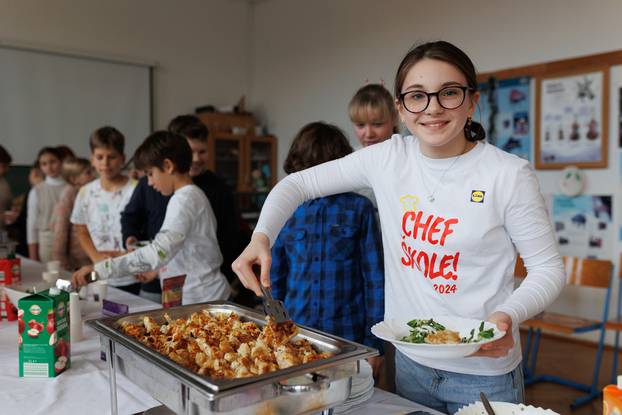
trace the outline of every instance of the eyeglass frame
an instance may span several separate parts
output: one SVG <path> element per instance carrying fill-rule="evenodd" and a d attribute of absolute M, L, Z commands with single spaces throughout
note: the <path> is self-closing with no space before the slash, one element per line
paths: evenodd
<path fill-rule="evenodd" d="M 436 97 L 438 104 L 444 109 L 451 110 L 456 109 L 462 106 L 466 98 L 466 92 L 467 90 L 471 92 L 478 91 L 475 89 L 467 86 L 457 85 L 450 85 L 452 86 L 447 86 L 435 92 L 431 92 L 429 93 L 422 90 L 407 91 L 399 95 L 399 100 L 407 111 L 414 114 L 418 114 L 423 112 L 429 107 L 432 97 Z M 463 97 L 461 103 L 455 107 L 451 108 L 448 108 L 442 105 L 439 99 L 439 94 L 443 91 L 450 88 L 457 88 L 463 91 Z M 418 92 L 426 94 L 427 98 L 427 102 L 424 108 L 420 111 L 415 112 L 408 109 L 404 102 L 404 97 L 409 94 L 414 92 Z"/>

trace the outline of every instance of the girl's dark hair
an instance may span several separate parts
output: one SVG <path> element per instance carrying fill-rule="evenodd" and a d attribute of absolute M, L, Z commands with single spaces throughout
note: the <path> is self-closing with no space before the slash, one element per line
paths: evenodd
<path fill-rule="evenodd" d="M 62 153 L 55 147 L 44 147 L 38 152 L 35 164 L 37 168 L 38 166 L 39 168 L 39 161 L 41 157 L 45 154 L 50 154 L 55 157 L 60 161 L 62 162 Z"/>
<path fill-rule="evenodd" d="M 169 159 L 175 166 L 175 170 L 179 173 L 185 173 L 189 172 L 192 161 L 192 151 L 185 137 L 179 134 L 163 130 L 155 132 L 146 138 L 144 142 L 138 147 L 133 157 L 135 167 L 140 170 L 145 170 L 152 167 L 156 167 L 162 170 L 164 166 L 164 160 Z"/>
<path fill-rule="evenodd" d="M 398 99 L 402 91 L 403 84 L 409 71 L 415 64 L 424 59 L 433 59 L 442 61 L 452 65 L 462 72 L 467 81 L 467 85 L 472 92 L 478 91 L 478 85 L 475 68 L 471 60 L 462 50 L 450 43 L 445 41 L 436 41 L 422 44 L 411 49 L 405 56 L 400 64 L 396 73 L 394 89 L 395 95 Z M 467 122 L 464 128 L 465 136 L 468 141 L 476 141 L 485 139 L 485 131 L 481 124 L 473 121 Z"/>
<path fill-rule="evenodd" d="M 0 163 L 8 165 L 10 165 L 12 161 L 12 158 L 8 151 L 2 146 L 0 144 Z"/>
<path fill-rule="evenodd" d="M 313 122 L 303 127 L 298 133 L 294 139 L 283 166 L 285 172 L 289 174 L 312 167 L 316 165 L 343 157 L 353 152 L 353 150 L 343 132 L 337 127 L 333 125 L 321 122 Z"/>
<path fill-rule="evenodd" d="M 89 141 L 91 152 L 98 148 L 113 149 L 121 155 L 124 155 L 124 145 L 125 137 L 120 131 L 113 127 L 109 126 L 104 126 L 94 131 L 91 135 Z"/>

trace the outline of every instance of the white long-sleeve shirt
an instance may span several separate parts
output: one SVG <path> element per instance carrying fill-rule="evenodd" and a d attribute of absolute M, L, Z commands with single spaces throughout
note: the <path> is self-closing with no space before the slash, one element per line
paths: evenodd
<path fill-rule="evenodd" d="M 35 187 L 28 193 L 27 208 L 27 224 L 26 228 L 27 238 L 27 244 L 39 243 L 39 236 L 37 226 L 37 222 L 39 210 L 39 206 L 38 193 Z M 65 180 L 61 177 L 52 177 L 46 176 L 44 181 L 47 185 L 56 187 L 57 186 L 65 186 L 66 184 Z M 57 201 L 51 201 L 52 207 L 54 206 Z M 45 222 L 47 223 L 51 218 L 46 218 Z"/>
<path fill-rule="evenodd" d="M 495 311 L 506 312 L 513 319 L 513 333 L 516 345 L 506 358 L 423 359 L 412 355 L 406 348 L 397 347 L 404 353 L 421 364 L 438 369 L 468 374 L 493 375 L 508 373 L 518 365 L 521 359 L 518 324 L 544 310 L 559 294 L 565 283 L 564 271 L 537 180 L 528 162 L 481 141 L 471 150 L 458 158 L 429 159 L 420 152 L 417 140 L 411 136 L 394 135 L 390 140 L 358 151 L 346 157 L 290 175 L 280 182 L 268 196 L 255 230 L 267 234 L 272 244 L 284 223 L 299 204 L 311 199 L 370 186 L 376 195 L 381 223 L 385 265 L 385 319 L 406 320 L 417 317 L 452 315 L 484 320 Z M 513 275 L 517 250 L 523 258 L 529 275 L 518 289 L 514 290 Z M 434 196 L 434 202 L 427 200 L 431 192 Z"/>
<path fill-rule="evenodd" d="M 159 269 L 160 279 L 186 274 L 182 299 L 184 305 L 214 300 L 224 300 L 230 296 L 230 287 L 220 268 L 223 260 L 216 237 L 216 220 L 210 204 L 203 191 L 195 185 L 187 185 L 176 191 L 168 203 L 164 221 L 160 230 L 152 243 L 123 256 L 95 263 L 95 269 L 101 278 L 108 279 L 123 275 L 140 273 Z"/>

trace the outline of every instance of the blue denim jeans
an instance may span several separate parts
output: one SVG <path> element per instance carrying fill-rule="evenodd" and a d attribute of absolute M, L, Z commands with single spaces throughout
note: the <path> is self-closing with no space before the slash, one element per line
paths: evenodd
<path fill-rule="evenodd" d="M 469 375 L 434 369 L 419 364 L 406 356 L 397 349 L 395 361 L 396 367 L 396 390 L 399 395 L 414 402 L 424 405 L 443 413 L 454 414 L 464 406 L 480 400 L 480 392 L 484 392 L 491 401 L 498 401 L 514 403 L 524 403 L 524 383 L 521 363 L 509 374 L 494 376 Z"/>

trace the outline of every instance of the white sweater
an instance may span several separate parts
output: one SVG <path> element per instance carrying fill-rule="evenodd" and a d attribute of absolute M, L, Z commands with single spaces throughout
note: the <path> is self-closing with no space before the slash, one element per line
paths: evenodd
<path fill-rule="evenodd" d="M 220 268 L 223 260 L 216 237 L 216 221 L 210 204 L 203 191 L 195 185 L 187 185 L 176 191 L 168 203 L 164 221 L 160 230 L 152 243 L 124 256 L 106 260 L 95 264 L 95 269 L 102 278 L 113 278 L 130 273 L 139 273 L 159 269 L 160 279 L 186 274 L 182 297 L 183 305 L 215 300 L 226 300 L 230 294 L 230 287 Z"/>
<path fill-rule="evenodd" d="M 538 183 L 528 162 L 481 141 L 470 151 L 456 159 L 430 159 L 421 154 L 417 140 L 411 136 L 394 135 L 391 139 L 356 152 L 346 157 L 290 175 L 278 184 L 267 199 L 254 232 L 266 233 L 272 244 L 283 225 L 299 204 L 310 199 L 370 186 L 376 195 L 381 222 L 385 265 L 385 319 L 407 319 L 426 316 L 453 315 L 483 320 L 496 311 L 504 312 L 512 317 L 516 345 L 505 358 L 424 359 L 410 355 L 407 349 L 399 349 L 421 364 L 438 369 L 468 374 L 489 375 L 505 374 L 514 369 L 521 359 L 518 325 L 523 321 L 544 310 L 559 294 L 565 283 L 563 268 Z M 514 290 L 513 272 L 518 250 L 528 270 L 528 276 L 519 288 Z M 427 197 L 432 191 L 436 201 L 430 202 Z"/>

